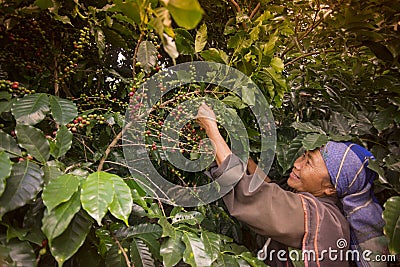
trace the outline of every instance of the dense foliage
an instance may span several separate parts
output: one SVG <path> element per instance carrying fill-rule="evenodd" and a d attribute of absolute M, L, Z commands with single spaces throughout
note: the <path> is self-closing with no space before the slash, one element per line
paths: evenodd
<path fill-rule="evenodd" d="M 211 61 L 225 64 L 240 70 L 254 81 L 271 104 L 277 130 L 278 141 L 271 176 L 277 180 L 286 176 L 296 158 L 305 149 L 315 149 L 330 140 L 354 141 L 370 149 L 377 158 L 369 166 L 379 174 L 375 188 L 378 199 L 384 207 L 385 233 L 390 241 L 390 253 L 400 254 L 400 86 L 399 59 L 400 43 L 399 24 L 400 4 L 389 0 L 299 1 L 286 1 L 168 0 L 91 1 L 15 0 L 0 2 L 0 127 L 0 266 L 7 266 L 134 266 L 263 266 L 254 253 L 262 244 L 255 244 L 256 236 L 229 215 L 220 201 L 195 208 L 175 207 L 147 197 L 144 188 L 128 170 L 124 160 L 121 140 L 126 109 L 140 108 L 140 102 L 148 96 L 136 94 L 138 87 L 151 76 L 175 64 L 191 61 Z M 209 182 L 203 173 L 191 174 L 172 166 L 163 156 L 160 127 L 166 115 L 183 101 L 208 95 L 227 104 L 241 117 L 250 137 L 250 151 L 256 162 L 259 155 L 260 139 L 254 116 L 249 116 L 247 96 L 242 99 L 218 86 L 204 88 L 200 83 L 170 91 L 155 107 L 144 134 L 149 154 L 160 173 L 175 183 L 191 186 Z M 190 122 L 180 130 L 180 152 L 190 159 L 199 158 L 199 141 L 205 135 L 196 123 Z"/>

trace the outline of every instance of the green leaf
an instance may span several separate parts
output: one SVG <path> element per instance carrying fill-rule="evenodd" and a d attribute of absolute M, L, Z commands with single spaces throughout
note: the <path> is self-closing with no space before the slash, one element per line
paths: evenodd
<path fill-rule="evenodd" d="M 42 163 L 44 163 L 49 159 L 50 155 L 50 148 L 48 140 L 44 136 L 43 132 L 36 128 L 29 125 L 18 125 L 17 123 L 16 130 L 17 139 L 20 146 L 27 150 L 27 152 L 31 155 L 36 159 Z"/>
<path fill-rule="evenodd" d="M 62 164 L 56 161 L 52 160 L 53 161 L 48 161 L 43 167 L 44 175 L 43 180 L 44 178 L 44 183 L 47 184 L 52 180 L 64 174 L 64 172 L 60 169 L 62 168 Z"/>
<path fill-rule="evenodd" d="M 284 69 L 284 65 L 283 61 L 279 58 L 278 57 L 274 57 L 274 59 L 273 57 L 270 64 L 271 66 L 276 72 L 281 73 Z"/>
<path fill-rule="evenodd" d="M 37 0 L 33 3 L 41 9 L 43 10 L 49 8 L 53 6 L 53 2 L 50 0 Z"/>
<path fill-rule="evenodd" d="M 326 144 L 328 141 L 329 140 L 327 136 L 322 134 L 308 134 L 302 141 L 302 143 L 305 149 L 308 150 L 313 150 L 322 146 Z"/>
<path fill-rule="evenodd" d="M 109 210 L 113 216 L 125 222 L 126 225 L 128 225 L 128 219 L 132 209 L 133 202 L 130 188 L 126 184 L 123 179 L 117 176 L 113 176 L 111 179 L 113 183 L 114 192 L 114 196 L 112 201 L 109 207 Z"/>
<path fill-rule="evenodd" d="M 374 127 L 380 131 L 382 131 L 386 129 L 392 124 L 395 117 L 400 115 L 395 106 L 390 106 L 390 107 L 383 110 L 377 114 L 373 121 L 373 123 Z"/>
<path fill-rule="evenodd" d="M 291 126 L 297 130 L 307 133 L 316 133 L 325 134 L 321 127 L 310 122 L 293 122 Z"/>
<path fill-rule="evenodd" d="M 239 265 L 238 260 L 235 256 L 228 254 L 220 254 L 216 262 L 215 262 L 210 266 L 215 267 L 241 267 L 241 265 Z"/>
<path fill-rule="evenodd" d="M 141 224 L 122 228 L 115 233 L 116 238 L 128 238 L 132 237 L 139 238 L 144 240 L 149 239 L 157 239 L 161 237 L 162 230 L 160 226 L 156 224 L 147 223 L 143 223 Z"/>
<path fill-rule="evenodd" d="M 54 256 L 60 267 L 62 266 L 64 262 L 75 254 L 85 241 L 86 237 L 90 230 L 92 223 L 89 217 L 83 212 L 81 211 L 77 213 L 68 227 L 60 236 L 54 239 L 49 243 L 51 252 L 53 256 Z"/>
<path fill-rule="evenodd" d="M 76 106 L 72 101 L 60 98 L 56 96 L 50 95 L 49 100 L 50 98 L 50 105 L 51 113 L 55 121 L 60 125 L 64 125 L 68 123 L 74 119 L 78 115 Z"/>
<path fill-rule="evenodd" d="M 182 27 L 188 29 L 194 29 L 200 21 L 202 17 L 203 11 L 200 5 L 197 0 L 187 0 L 183 1 L 177 0 L 169 0 L 167 1 L 163 0 L 172 17 L 179 27 Z"/>
<path fill-rule="evenodd" d="M 243 87 L 241 91 L 242 93 L 242 98 L 244 103 L 250 106 L 252 106 L 254 105 L 256 100 L 255 97 L 254 90 L 249 90 L 249 88 L 245 87 Z"/>
<path fill-rule="evenodd" d="M 177 50 L 178 50 L 180 54 L 189 55 L 193 55 L 194 53 L 193 45 L 194 43 L 193 37 L 191 35 L 187 30 L 180 28 L 174 30 L 175 32 L 175 39 Z"/>
<path fill-rule="evenodd" d="M 130 253 L 132 261 L 135 267 L 151 267 L 155 266 L 154 261 L 154 260 L 149 249 L 145 243 L 142 240 L 133 238 L 132 242 L 130 246 Z"/>
<path fill-rule="evenodd" d="M 152 68 L 156 65 L 157 61 L 157 53 L 158 53 L 157 49 L 151 41 L 144 41 L 140 43 L 137 54 L 137 62 L 141 62 L 140 63 L 143 68 L 147 73 L 151 72 Z"/>
<path fill-rule="evenodd" d="M 207 42 L 207 28 L 206 24 L 202 24 L 196 34 L 195 43 L 195 53 L 197 53 L 201 52 L 204 48 Z"/>
<path fill-rule="evenodd" d="M 245 260 L 253 267 L 263 267 L 263 266 L 267 267 L 267 265 L 263 262 L 252 255 L 251 252 L 242 252 L 239 256 L 239 257 L 244 259 Z"/>
<path fill-rule="evenodd" d="M 207 252 L 205 248 L 204 244 L 200 237 L 199 237 L 195 234 L 191 232 L 186 232 L 186 230 L 183 234 L 182 240 L 184 243 L 186 248 L 184 252 L 183 257 L 184 262 L 189 264 L 194 267 L 201 266 L 210 266 L 212 262 L 211 257 Z"/>
<path fill-rule="evenodd" d="M 89 175 L 82 185 L 81 194 L 81 200 L 83 208 L 87 211 L 89 215 L 97 221 L 99 225 L 101 225 L 101 221 L 108 209 L 113 199 L 114 194 L 112 177 L 118 177 L 118 176 L 104 172 L 96 172 Z"/>
<path fill-rule="evenodd" d="M 384 184 L 388 184 L 389 182 L 386 180 L 385 175 L 384 169 L 381 167 L 378 160 L 374 160 L 370 159 L 368 161 L 368 168 L 374 171 L 378 174 L 379 178 L 379 181 Z"/>
<path fill-rule="evenodd" d="M 35 94 L 26 96 L 22 98 L 18 98 L 16 102 L 12 106 L 11 110 L 18 124 L 34 125 L 43 120 L 49 110 L 49 100 L 47 94 L 40 94 Z"/>
<path fill-rule="evenodd" d="M 7 155 L 4 151 L 0 151 L 0 196 L 2 195 L 5 189 L 6 185 L 6 179 L 10 176 L 12 167 L 12 163 Z"/>
<path fill-rule="evenodd" d="M 51 211 L 47 210 L 45 212 L 42 221 L 42 230 L 50 242 L 55 238 L 61 235 L 66 229 L 70 223 L 74 216 L 80 209 L 81 205 L 80 204 L 80 194 L 76 191 L 70 199 L 70 200 L 61 204 L 52 210 Z"/>
<path fill-rule="evenodd" d="M 62 203 L 66 202 L 71 199 L 72 195 L 77 192 L 80 184 L 79 178 L 73 175 L 69 174 L 65 174 L 57 177 L 57 178 L 51 180 L 48 185 L 44 187 L 42 195 L 43 202 L 49 211 L 53 210 L 54 208 Z"/>
<path fill-rule="evenodd" d="M 302 154 L 304 149 L 302 144 L 303 136 L 300 135 L 295 138 L 292 141 L 288 146 L 283 144 L 277 145 L 277 159 L 279 164 L 282 168 L 284 173 L 288 170 L 293 166 L 295 160 Z"/>
<path fill-rule="evenodd" d="M 389 239 L 389 252 L 394 255 L 395 254 L 400 254 L 400 196 L 395 196 L 388 199 L 384 205 L 383 218 L 386 223 L 384 227 L 384 233 Z"/>
<path fill-rule="evenodd" d="M 207 61 L 211 61 L 224 64 L 228 64 L 229 62 L 229 57 L 223 50 L 219 50 L 214 48 L 210 48 L 210 49 L 203 51 L 199 54 Z"/>
<path fill-rule="evenodd" d="M 201 239 L 203 242 L 205 249 L 206 253 L 208 254 L 211 259 L 212 263 L 213 262 L 218 258 L 220 252 L 221 240 L 220 235 L 216 233 L 210 232 L 205 230 L 201 230 Z"/>
<path fill-rule="evenodd" d="M 5 151 L 9 153 L 11 157 L 17 156 L 21 156 L 21 151 L 16 142 L 14 138 L 9 135 L 1 130 L 0 131 L 0 151 Z"/>
<path fill-rule="evenodd" d="M 119 9 L 121 10 L 124 15 L 133 20 L 136 24 L 140 24 L 141 20 L 140 13 L 140 9 L 138 4 L 137 1 L 128 1 L 116 0 L 118 1 L 114 1 L 114 2 Z"/>
<path fill-rule="evenodd" d="M 182 235 L 181 231 L 176 233 L 178 234 L 174 236 L 169 238 L 161 244 L 160 253 L 163 259 L 163 263 L 165 267 L 171 267 L 175 266 L 182 260 L 183 254 L 185 250 L 185 244 L 181 241 Z"/>
<path fill-rule="evenodd" d="M 36 257 L 32 247 L 27 241 L 22 242 L 16 240 L 12 240 L 11 242 L 6 245 L 9 250 L 9 255 L 13 262 L 13 263 L 14 264 L 10 266 L 16 266 L 31 267 L 36 266 Z M 1 264 L 3 262 L 1 261 L 0 261 Z"/>
<path fill-rule="evenodd" d="M 11 109 L 13 102 L 15 102 L 16 99 L 12 99 L 15 101 L 0 100 L 0 114 L 4 112 L 10 112 L 11 110 Z"/>
<path fill-rule="evenodd" d="M 55 140 L 55 145 L 51 147 L 51 149 L 50 153 L 57 159 L 65 155 L 69 150 L 71 148 L 73 135 L 68 129 L 65 125 L 61 125 L 57 132 Z"/>
<path fill-rule="evenodd" d="M 15 164 L 12 169 L 10 176 L 7 180 L 6 188 L 3 194 L 0 198 L 0 218 L 7 212 L 23 206 L 36 197 L 37 193 L 41 190 L 43 181 L 42 178 L 42 172 L 37 164 L 33 163 L 30 161 L 23 161 Z"/>

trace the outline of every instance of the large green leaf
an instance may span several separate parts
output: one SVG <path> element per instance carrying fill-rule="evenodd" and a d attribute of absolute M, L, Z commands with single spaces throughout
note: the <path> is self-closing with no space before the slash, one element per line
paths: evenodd
<path fill-rule="evenodd" d="M 175 33 L 175 39 L 177 50 L 178 50 L 180 54 L 187 55 L 193 55 L 194 53 L 193 45 L 194 43 L 193 37 L 191 35 L 188 31 L 182 28 L 177 28 L 179 29 L 174 29 Z"/>
<path fill-rule="evenodd" d="M 57 132 L 54 146 L 51 146 L 51 150 L 50 151 L 53 156 L 58 159 L 59 158 L 65 155 L 69 150 L 71 148 L 73 135 L 68 129 L 65 125 L 62 125 Z"/>
<path fill-rule="evenodd" d="M 50 211 L 54 208 L 62 203 L 67 202 L 72 196 L 76 191 L 77 193 L 80 183 L 79 178 L 73 175 L 69 174 L 65 174 L 51 180 L 48 185 L 44 187 L 43 191 L 42 196 L 43 201 L 49 211 Z"/>
<path fill-rule="evenodd" d="M 217 48 L 210 48 L 210 49 L 200 52 L 200 55 L 207 61 L 211 61 L 223 64 L 228 64 L 229 62 L 229 56 L 224 52 L 226 51 L 215 49 Z"/>
<path fill-rule="evenodd" d="M 133 20 L 136 24 L 140 24 L 141 20 L 140 13 L 140 9 L 138 4 L 137 1 L 128 1 L 116 0 L 118 1 L 114 1 L 114 2 L 116 5 L 122 12 L 125 15 L 129 18 Z"/>
<path fill-rule="evenodd" d="M 117 176 L 113 176 L 111 179 L 113 183 L 114 192 L 114 196 L 112 201 L 109 207 L 109 210 L 113 216 L 125 222 L 126 225 L 128 225 L 128 219 L 132 209 L 133 200 L 132 199 L 131 191 L 127 184 L 125 183 L 123 179 Z"/>
<path fill-rule="evenodd" d="M 50 95 L 50 105 L 51 113 L 55 121 L 60 125 L 64 125 L 68 123 L 74 119 L 77 115 L 77 108 L 75 104 L 72 101 L 60 98 L 56 96 Z"/>
<path fill-rule="evenodd" d="M 41 9 L 44 10 L 53 6 L 55 4 L 50 0 L 37 0 L 33 3 L 36 5 Z"/>
<path fill-rule="evenodd" d="M 118 176 L 104 172 L 96 172 L 89 175 L 82 185 L 81 194 L 81 200 L 83 208 L 97 221 L 99 225 L 101 225 L 101 221 L 108 209 L 113 199 L 114 194 L 112 177 L 118 177 Z"/>
<path fill-rule="evenodd" d="M 249 266 L 256 267 L 267 267 L 267 265 L 263 262 L 252 255 L 251 252 L 243 252 L 238 256 L 241 258 L 245 260 L 247 260 L 245 261 L 251 265 Z"/>
<path fill-rule="evenodd" d="M 130 247 L 130 251 L 131 259 L 135 267 L 154 267 L 155 265 L 154 260 L 149 249 L 145 243 L 140 239 L 133 238 L 133 240 Z"/>
<path fill-rule="evenodd" d="M 60 267 L 62 266 L 64 262 L 75 254 L 85 241 L 86 237 L 90 230 L 92 223 L 89 216 L 82 211 L 77 213 L 68 227 L 60 236 L 52 240 L 50 244 L 50 249 L 53 256 L 54 256 Z"/>
<path fill-rule="evenodd" d="M 158 53 L 157 49 L 154 44 L 150 41 L 144 41 L 140 43 L 137 54 L 137 62 L 141 62 L 140 63 L 145 72 L 151 72 L 152 67 L 156 66 L 157 60 L 157 53 Z"/>
<path fill-rule="evenodd" d="M 195 43 L 195 52 L 197 53 L 201 52 L 204 48 L 207 42 L 207 28 L 206 24 L 202 24 L 196 34 Z"/>
<path fill-rule="evenodd" d="M 61 204 L 52 210 L 51 211 L 47 210 L 45 212 L 42 221 L 42 230 L 48 239 L 50 241 L 59 236 L 64 232 L 77 212 L 79 211 L 81 206 L 80 203 L 80 195 L 77 191 L 71 198 L 70 200 Z"/>
<path fill-rule="evenodd" d="M 279 144 L 277 146 L 277 159 L 279 164 L 282 168 L 284 173 L 292 167 L 295 160 L 300 156 L 304 149 L 302 144 L 303 136 L 297 136 L 289 145 Z"/>
<path fill-rule="evenodd" d="M 298 130 L 302 132 L 309 133 L 316 133 L 325 134 L 321 127 L 310 122 L 293 122 L 291 126 Z"/>
<path fill-rule="evenodd" d="M 171 237 L 166 240 L 161 244 L 160 253 L 163 259 L 163 263 L 165 267 L 172 267 L 177 265 L 182 259 L 184 250 L 185 250 L 185 245 L 181 240 L 182 236 L 182 232 L 177 232 L 177 234 L 172 237 Z"/>
<path fill-rule="evenodd" d="M 1 130 L 0 131 L 0 151 L 5 151 L 10 154 L 11 157 L 16 156 L 21 156 L 21 151 L 13 137 L 12 137 L 6 133 Z"/>
<path fill-rule="evenodd" d="M 226 254 L 220 254 L 217 260 L 210 266 L 215 267 L 240 267 L 243 265 L 239 265 L 238 260 L 234 255 Z M 244 266 L 246 266 L 245 264 Z"/>
<path fill-rule="evenodd" d="M 201 232 L 201 239 L 203 242 L 205 249 L 206 253 L 208 254 L 211 259 L 212 262 L 216 260 L 219 256 L 221 243 L 221 239 L 219 234 L 204 230 L 202 231 Z"/>
<path fill-rule="evenodd" d="M 61 169 L 63 168 L 62 163 L 58 162 L 59 161 L 51 160 L 53 161 L 48 161 L 43 167 L 44 175 L 43 180 L 44 178 L 44 183 L 47 184 L 52 180 L 64 174 L 64 173 Z"/>
<path fill-rule="evenodd" d="M 16 125 L 16 133 L 19 145 L 27 150 L 27 152 L 40 162 L 45 163 L 49 159 L 50 155 L 50 148 L 48 140 L 45 137 L 42 131 L 32 126 L 28 125 Z"/>
<path fill-rule="evenodd" d="M 122 228 L 115 233 L 116 238 L 128 238 L 133 237 L 143 239 L 143 240 L 148 239 L 156 239 L 160 237 L 161 237 L 162 229 L 159 225 L 155 224 L 147 223 L 142 223 L 142 224 L 131 226 L 126 228 Z"/>
<path fill-rule="evenodd" d="M 389 238 L 389 250 L 391 254 L 400 254 L 400 196 L 395 196 L 388 199 L 384 205 L 383 219 L 384 219 L 386 223 L 384 227 L 384 231 L 385 235 Z"/>
<path fill-rule="evenodd" d="M 197 0 L 187 0 L 183 1 L 177 0 L 169 0 L 167 1 L 163 0 L 177 25 L 187 29 L 191 29 L 195 28 L 200 21 L 202 17 L 203 11 L 200 5 Z"/>
<path fill-rule="evenodd" d="M 4 151 L 0 151 L 0 196 L 1 196 L 5 189 L 6 183 L 6 179 L 10 176 L 12 167 L 12 163 L 7 155 Z"/>
<path fill-rule="evenodd" d="M 0 218 L 7 212 L 15 209 L 19 207 L 23 206 L 33 199 L 41 189 L 43 181 L 42 178 L 42 171 L 38 165 L 29 161 L 23 161 L 15 164 L 12 169 L 10 177 L 7 179 L 7 183 L 6 188 L 3 194 L 0 198 Z"/>
<path fill-rule="evenodd" d="M 194 233 L 185 231 L 183 234 L 182 241 L 184 242 L 185 246 L 185 250 L 183 256 L 183 258 L 184 262 L 189 264 L 193 267 L 206 266 L 210 266 L 212 262 L 211 257 L 207 252 L 205 248 L 204 244 L 200 237 L 199 237 L 195 234 Z"/>
<path fill-rule="evenodd" d="M 11 109 L 14 116 L 17 122 L 17 123 L 21 124 L 34 125 L 43 120 L 49 110 L 49 100 L 47 95 L 41 93 L 39 94 L 35 94 L 27 96 L 20 98 L 13 104 Z"/>
<path fill-rule="evenodd" d="M 326 144 L 328 141 L 329 140 L 327 136 L 323 134 L 308 134 L 302 141 L 302 143 L 305 149 L 309 150 L 313 150 Z"/>
<path fill-rule="evenodd" d="M 9 255 L 13 262 L 13 266 L 21 266 L 25 267 L 36 266 L 36 257 L 32 247 L 31 246 L 27 241 L 22 242 L 18 240 L 11 240 L 7 245 L 8 250 L 9 248 Z M 0 263 L 2 263 L 1 260 Z"/>

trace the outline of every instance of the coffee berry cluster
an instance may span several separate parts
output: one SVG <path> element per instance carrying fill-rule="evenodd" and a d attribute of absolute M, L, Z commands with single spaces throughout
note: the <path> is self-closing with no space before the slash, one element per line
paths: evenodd
<path fill-rule="evenodd" d="M 30 90 L 21 84 L 17 81 L 4 80 L 0 80 L 0 91 L 4 91 L 9 93 L 13 96 L 15 97 L 22 96 L 28 94 L 34 94 L 35 92 L 34 90 Z"/>

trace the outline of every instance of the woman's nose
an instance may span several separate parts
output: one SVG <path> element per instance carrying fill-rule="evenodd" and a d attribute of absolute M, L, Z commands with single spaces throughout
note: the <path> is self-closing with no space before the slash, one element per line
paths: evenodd
<path fill-rule="evenodd" d="M 300 170 L 301 167 L 302 157 L 300 157 L 295 160 L 297 161 L 295 161 L 293 166 L 297 169 Z"/>

